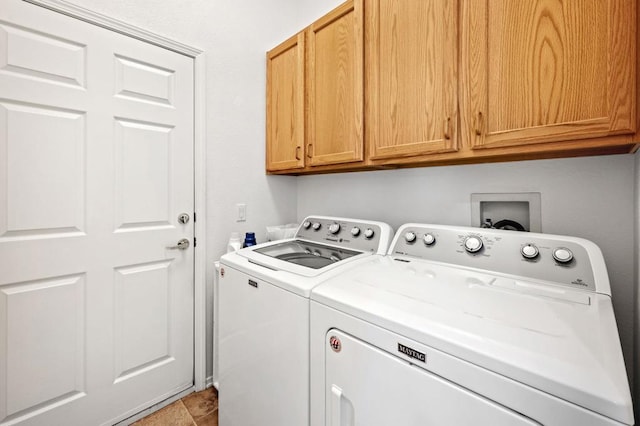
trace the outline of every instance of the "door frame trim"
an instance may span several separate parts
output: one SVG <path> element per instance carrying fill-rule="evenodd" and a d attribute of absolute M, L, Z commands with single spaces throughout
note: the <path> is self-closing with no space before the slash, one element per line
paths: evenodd
<path fill-rule="evenodd" d="M 186 56 L 194 60 L 194 208 L 198 218 L 194 223 L 194 237 L 201 238 L 194 250 L 194 385 L 196 392 L 205 389 L 206 385 L 206 267 L 206 185 L 206 89 L 206 71 L 204 51 L 107 16 L 70 3 L 64 0 L 22 0 L 24 1 L 112 31 Z"/>
<path fill-rule="evenodd" d="M 54 11 L 124 35 L 130 37 L 182 54 L 189 57 L 195 58 L 203 53 L 203 51 L 193 47 L 176 41 L 105 15 L 68 2 L 64 0 L 22 0 L 25 2 L 49 9 Z"/>

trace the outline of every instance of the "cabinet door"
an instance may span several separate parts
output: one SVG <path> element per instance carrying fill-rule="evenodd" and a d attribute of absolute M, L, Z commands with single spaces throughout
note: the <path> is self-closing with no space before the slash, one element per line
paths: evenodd
<path fill-rule="evenodd" d="M 463 0 L 461 17 L 461 94 L 464 140 L 474 148 L 504 147 L 633 133 L 635 129 L 636 0 L 541 0 L 533 1 L 511 0 Z"/>
<path fill-rule="evenodd" d="M 354 162 L 363 160 L 363 13 L 362 0 L 350 0 L 311 25 L 308 31 L 308 103 L 307 155 L 310 166 Z"/>
<path fill-rule="evenodd" d="M 449 0 L 371 0 L 366 7 L 366 106 L 366 134 L 371 159 L 379 159 L 451 151 L 456 151 L 457 65 L 457 3 Z"/>
<path fill-rule="evenodd" d="M 300 168 L 304 167 L 304 84 L 305 36 L 302 32 L 286 41 L 267 53 L 267 124 L 266 167 L 268 171 L 275 171 Z"/>

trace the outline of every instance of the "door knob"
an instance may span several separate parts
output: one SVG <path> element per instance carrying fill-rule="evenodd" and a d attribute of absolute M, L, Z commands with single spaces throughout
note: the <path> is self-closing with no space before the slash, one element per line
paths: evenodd
<path fill-rule="evenodd" d="M 169 246 L 165 248 L 170 249 L 176 249 L 183 250 L 187 249 L 190 245 L 190 243 L 188 239 L 184 238 L 182 239 L 180 239 L 175 246 Z"/>

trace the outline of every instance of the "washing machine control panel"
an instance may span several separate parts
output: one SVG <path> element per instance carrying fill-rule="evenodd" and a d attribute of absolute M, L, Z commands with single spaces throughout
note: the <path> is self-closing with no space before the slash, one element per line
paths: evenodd
<path fill-rule="evenodd" d="M 446 263 L 458 266 L 482 269 L 487 271 L 520 276 L 524 279 L 528 278 L 547 281 L 579 289 L 596 291 L 593 256 L 602 256 L 596 245 L 584 239 L 525 232 L 478 228 L 420 224 L 408 224 L 402 226 L 396 234 L 389 253 L 398 256 L 404 256 Z"/>
<path fill-rule="evenodd" d="M 304 219 L 296 234 L 296 238 L 298 238 L 320 243 L 329 244 L 355 250 L 384 254 L 386 251 L 391 239 L 393 230 L 387 224 L 380 222 L 343 218 L 316 216 L 312 216 Z"/>

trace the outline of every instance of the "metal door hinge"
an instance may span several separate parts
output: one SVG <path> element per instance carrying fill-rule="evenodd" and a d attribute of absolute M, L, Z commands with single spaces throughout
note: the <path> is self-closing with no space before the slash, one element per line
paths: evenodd
<path fill-rule="evenodd" d="M 194 212 L 193 215 L 193 220 L 195 223 L 197 219 L 196 218 L 196 212 Z"/>
<path fill-rule="evenodd" d="M 195 235 L 194 238 L 194 249 L 197 245 L 197 243 Z"/>

